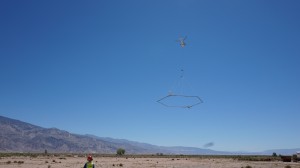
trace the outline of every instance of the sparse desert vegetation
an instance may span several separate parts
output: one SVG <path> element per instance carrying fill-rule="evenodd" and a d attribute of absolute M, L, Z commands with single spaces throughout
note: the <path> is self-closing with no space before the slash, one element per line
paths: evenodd
<path fill-rule="evenodd" d="M 94 163 L 96 168 L 118 168 L 122 167 L 127 168 L 198 168 L 271 168 L 300 168 L 300 162 L 283 162 L 279 156 L 249 156 L 205 155 L 155 155 L 157 154 L 149 155 L 131 155 L 127 154 L 123 155 L 109 154 L 94 154 Z M 5 154 L 1 154 L 0 166 L 8 168 L 30 168 L 34 167 L 55 168 L 77 167 L 82 168 L 86 161 L 86 154 L 50 154 L 46 155 L 42 154 L 14 154 Z"/>

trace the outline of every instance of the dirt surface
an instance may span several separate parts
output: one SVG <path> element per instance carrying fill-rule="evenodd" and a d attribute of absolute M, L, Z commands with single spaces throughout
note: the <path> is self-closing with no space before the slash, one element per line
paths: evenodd
<path fill-rule="evenodd" d="M 222 158 L 144 158 L 108 157 L 94 157 L 95 168 L 246 168 L 246 166 L 250 166 L 253 168 L 286 168 L 286 166 L 291 166 L 291 168 L 300 168 L 300 162 L 297 163 L 293 162 L 269 161 L 240 161 L 232 159 Z M 4 157 L 0 159 L 0 168 L 82 168 L 87 159 L 83 157 L 61 157 L 41 156 L 39 157 Z"/>

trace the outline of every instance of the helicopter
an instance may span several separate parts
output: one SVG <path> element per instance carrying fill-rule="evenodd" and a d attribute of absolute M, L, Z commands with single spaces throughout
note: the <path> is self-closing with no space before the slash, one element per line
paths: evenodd
<path fill-rule="evenodd" d="M 182 48 L 186 46 L 186 43 L 183 41 L 186 40 L 187 36 L 186 36 L 183 38 L 180 37 L 178 40 L 175 41 L 180 42 L 180 45 Z"/>

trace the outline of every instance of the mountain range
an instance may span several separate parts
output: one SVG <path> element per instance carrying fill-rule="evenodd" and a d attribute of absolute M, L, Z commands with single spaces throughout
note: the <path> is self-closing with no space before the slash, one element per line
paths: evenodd
<path fill-rule="evenodd" d="M 262 152 L 251 153 L 247 152 L 234 152 L 218 151 L 193 147 L 183 147 L 179 146 L 173 147 L 159 146 L 122 139 L 118 139 L 103 137 L 99 137 L 92 135 L 83 135 L 75 134 L 55 128 L 45 128 L 17 120 L 1 116 L 0 117 L 0 152 L 44 152 L 46 149 L 48 152 L 63 153 L 88 153 L 111 154 L 116 153 L 117 149 L 121 148 L 125 149 L 127 154 L 155 154 L 159 153 L 168 154 L 200 155 L 222 155 L 251 154 L 271 155 L 274 152 L 285 155 L 289 154 L 293 154 L 297 151 L 300 151 L 300 148 L 294 149 L 289 149 L 269 150 Z"/>

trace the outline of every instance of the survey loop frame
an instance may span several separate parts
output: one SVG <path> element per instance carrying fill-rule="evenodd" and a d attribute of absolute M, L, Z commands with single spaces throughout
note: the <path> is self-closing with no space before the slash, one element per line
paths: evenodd
<path fill-rule="evenodd" d="M 191 108 L 204 102 L 203 101 L 199 96 L 180 95 L 178 94 L 170 94 L 166 96 L 161 98 L 162 99 L 157 100 L 157 102 L 164 106 L 169 107 L 185 108 Z M 197 103 L 194 103 L 183 105 L 169 104 L 163 101 L 172 97 L 178 97 L 190 99 L 195 99 L 193 100 Z"/>

